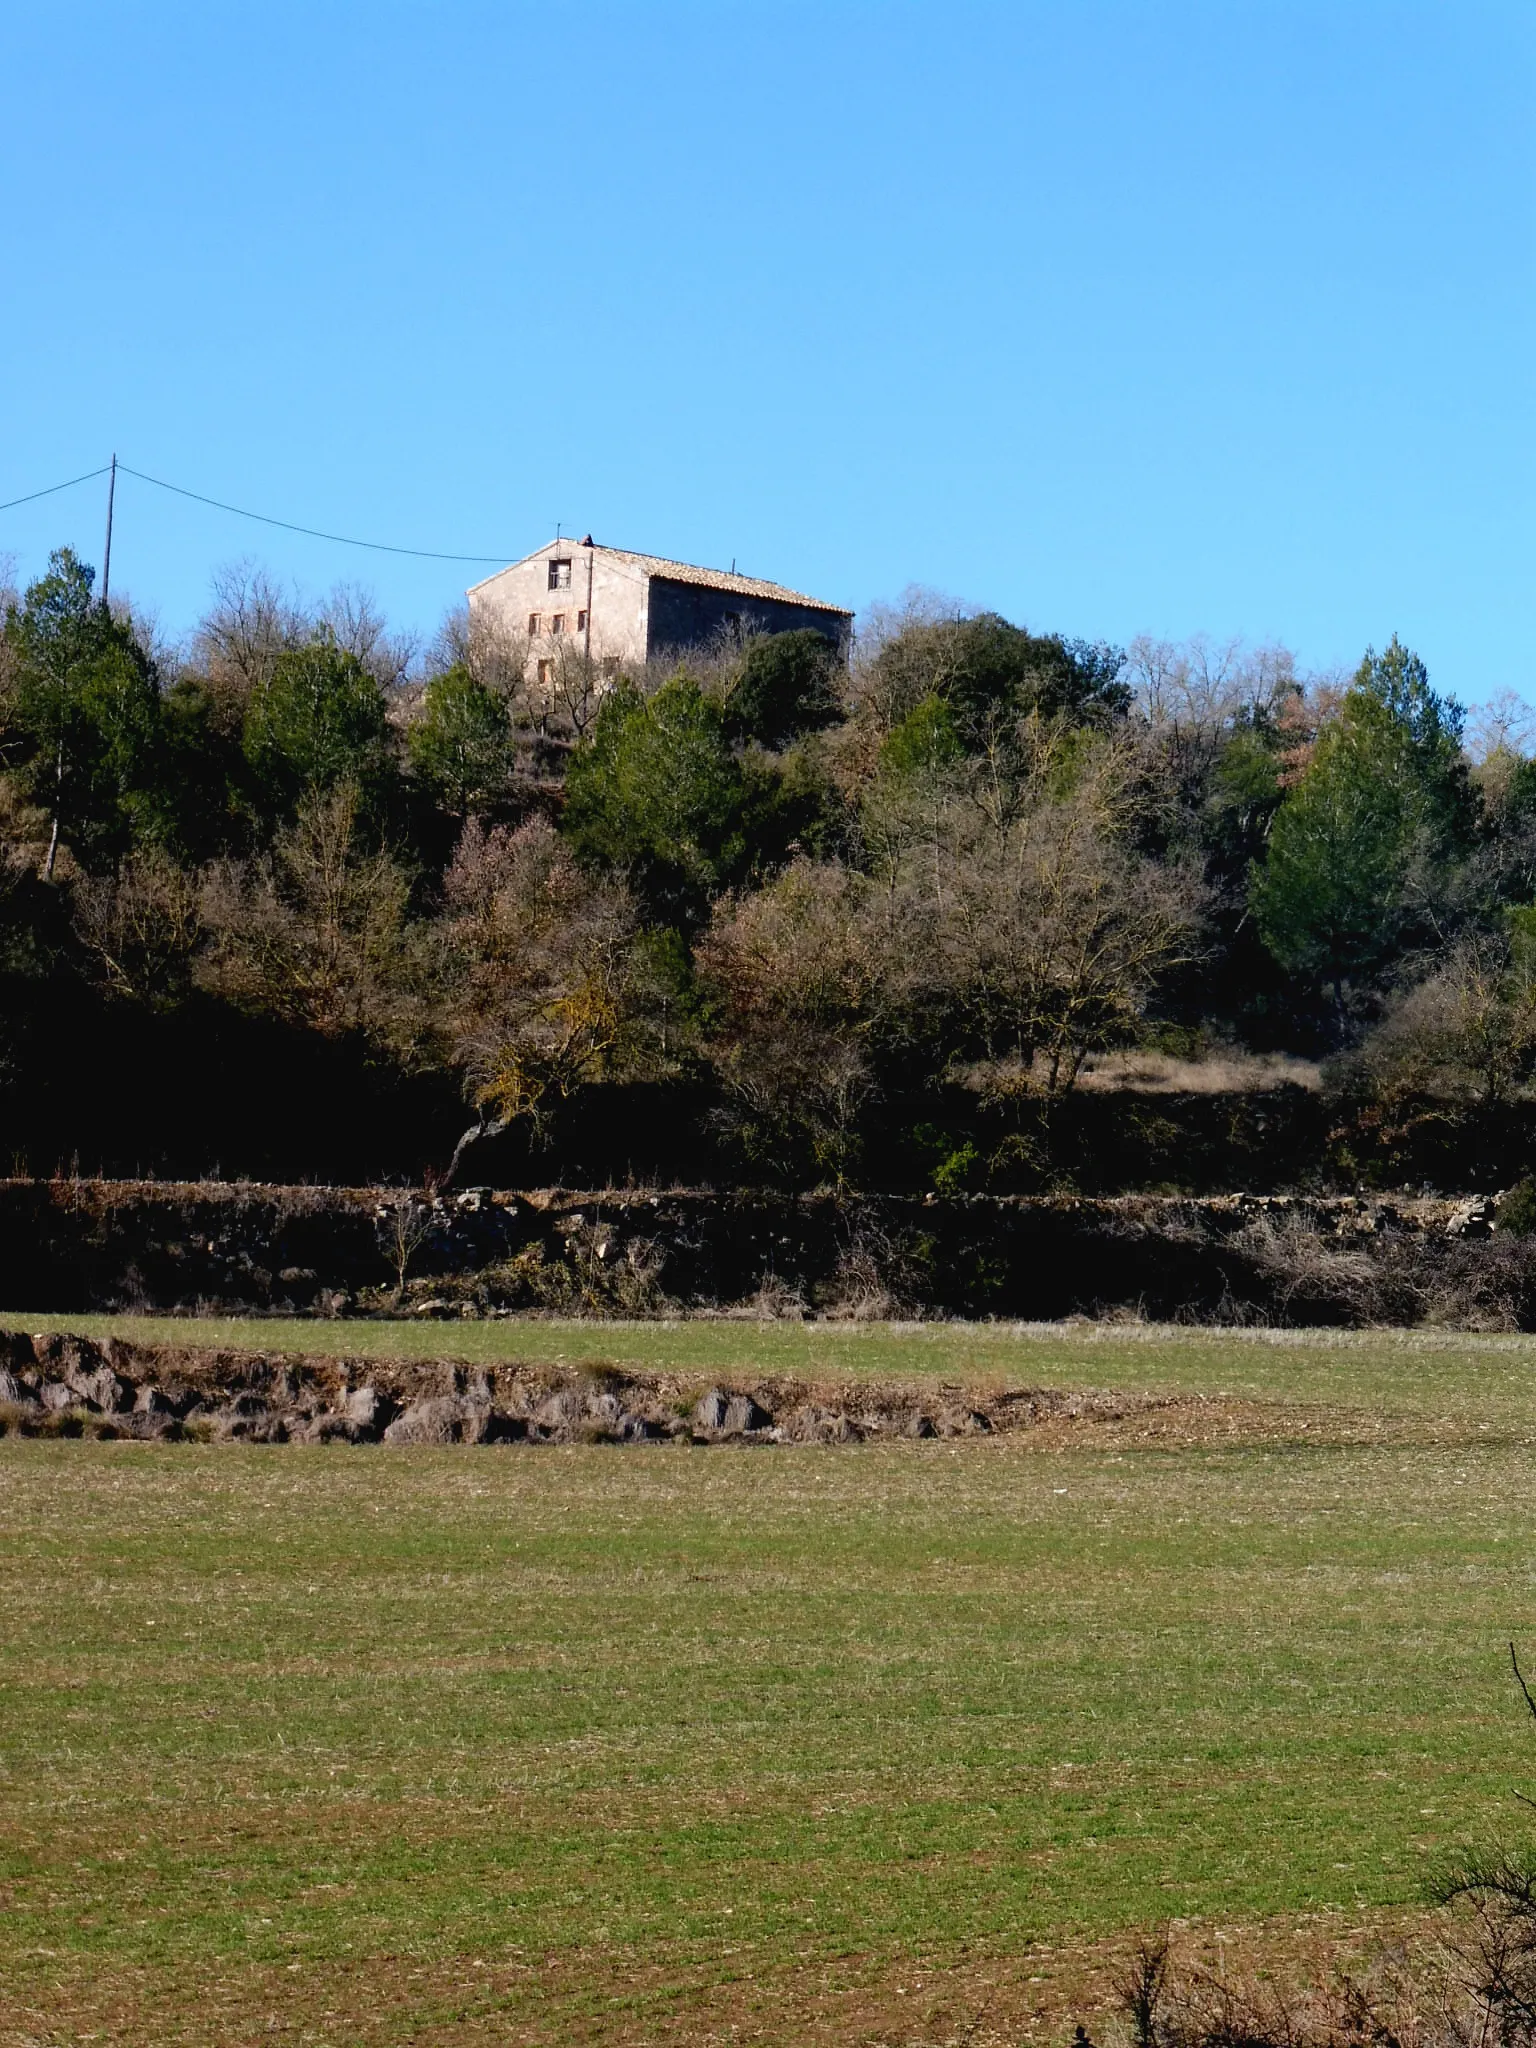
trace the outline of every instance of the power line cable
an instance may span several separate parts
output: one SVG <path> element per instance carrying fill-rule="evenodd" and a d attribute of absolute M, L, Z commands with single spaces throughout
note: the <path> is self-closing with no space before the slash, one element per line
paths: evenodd
<path fill-rule="evenodd" d="M 515 558 L 506 554 L 488 555 L 459 554 L 390 545 L 331 533 L 237 507 L 140 472 L 128 464 L 119 462 L 120 471 L 161 489 L 237 516 L 329 542 L 373 551 L 433 560 L 472 564 L 503 563 Z M 93 473 L 100 476 L 104 469 Z"/>
<path fill-rule="evenodd" d="M 0 512 L 68 489 L 106 474 L 111 464 L 100 467 L 83 475 L 0 504 Z"/>

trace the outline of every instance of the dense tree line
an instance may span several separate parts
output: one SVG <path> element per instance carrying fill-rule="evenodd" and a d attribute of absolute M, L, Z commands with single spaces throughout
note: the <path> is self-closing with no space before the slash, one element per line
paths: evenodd
<path fill-rule="evenodd" d="M 38 1058 L 38 990 L 79 987 L 108 1059 L 116 1033 L 191 1014 L 262 1020 L 284 1046 L 341 1045 L 391 1084 L 453 1075 L 473 1118 L 457 1150 L 445 1127 L 440 1164 L 459 1169 L 495 1133 L 546 1143 L 584 1092 L 627 1084 L 690 1090 L 740 1174 L 796 1182 L 856 1180 L 871 1124 L 905 1119 L 919 1183 L 1028 1186 L 1051 1176 L 1051 1120 L 1094 1062 L 1134 1045 L 1188 1057 L 1231 1048 L 1331 1055 L 1340 1086 L 1379 1119 L 1518 1097 L 1536 1068 L 1536 772 L 1508 721 L 1469 752 L 1461 714 L 1396 638 L 1347 677 L 1303 678 L 1282 649 L 1089 645 L 917 598 L 868 622 L 848 666 L 809 632 L 728 644 L 665 670 L 602 683 L 574 650 L 544 687 L 530 687 L 526 648 L 455 616 L 427 651 L 399 642 L 355 593 L 306 609 L 249 570 L 228 574 L 187 646 L 163 647 L 129 608 L 96 602 L 91 571 L 66 550 L 5 608 L 0 645 L 0 964 L 6 991 L 2 1084 L 14 1107 Z M 987 1145 L 947 1139 L 941 1105 L 961 1093 L 989 1110 Z"/>

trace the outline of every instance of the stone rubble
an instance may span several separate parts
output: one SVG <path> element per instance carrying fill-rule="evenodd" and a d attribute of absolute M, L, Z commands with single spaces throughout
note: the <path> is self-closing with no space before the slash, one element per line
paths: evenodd
<path fill-rule="evenodd" d="M 851 1444 L 873 1439 L 952 1438 L 1015 1430 L 1060 1417 L 1120 1420 L 1132 1407 L 1161 1405 L 1117 1395 L 1015 1389 L 984 1397 L 958 1386 L 814 1388 L 792 1380 L 699 1386 L 685 1376 L 600 1370 L 563 1373 L 516 1363 L 487 1372 L 452 1360 L 408 1362 L 197 1351 L 59 1334 L 0 1333 L 0 1434 L 224 1442 L 414 1446 L 606 1444 Z"/>

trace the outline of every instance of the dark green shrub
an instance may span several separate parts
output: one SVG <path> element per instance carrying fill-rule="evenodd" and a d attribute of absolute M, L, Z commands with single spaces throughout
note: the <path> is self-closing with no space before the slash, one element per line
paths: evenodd
<path fill-rule="evenodd" d="M 782 748 L 801 735 L 826 728 L 839 717 L 836 683 L 838 650 L 819 631 L 803 630 L 767 636 L 750 644 L 727 708 L 727 725 L 733 737 L 755 741 L 770 749 Z"/>
<path fill-rule="evenodd" d="M 1520 1237 L 1536 1236 L 1536 1180 L 1526 1176 L 1502 1197 L 1496 1213 L 1494 1227 L 1497 1232 Z"/>

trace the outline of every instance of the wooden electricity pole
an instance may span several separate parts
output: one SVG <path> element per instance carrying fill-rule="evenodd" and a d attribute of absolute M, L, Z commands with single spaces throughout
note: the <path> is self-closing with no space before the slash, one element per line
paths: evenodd
<path fill-rule="evenodd" d="M 109 598 L 110 567 L 117 458 L 114 451 L 111 459 L 105 543 L 100 595 L 101 604 L 105 607 Z"/>

